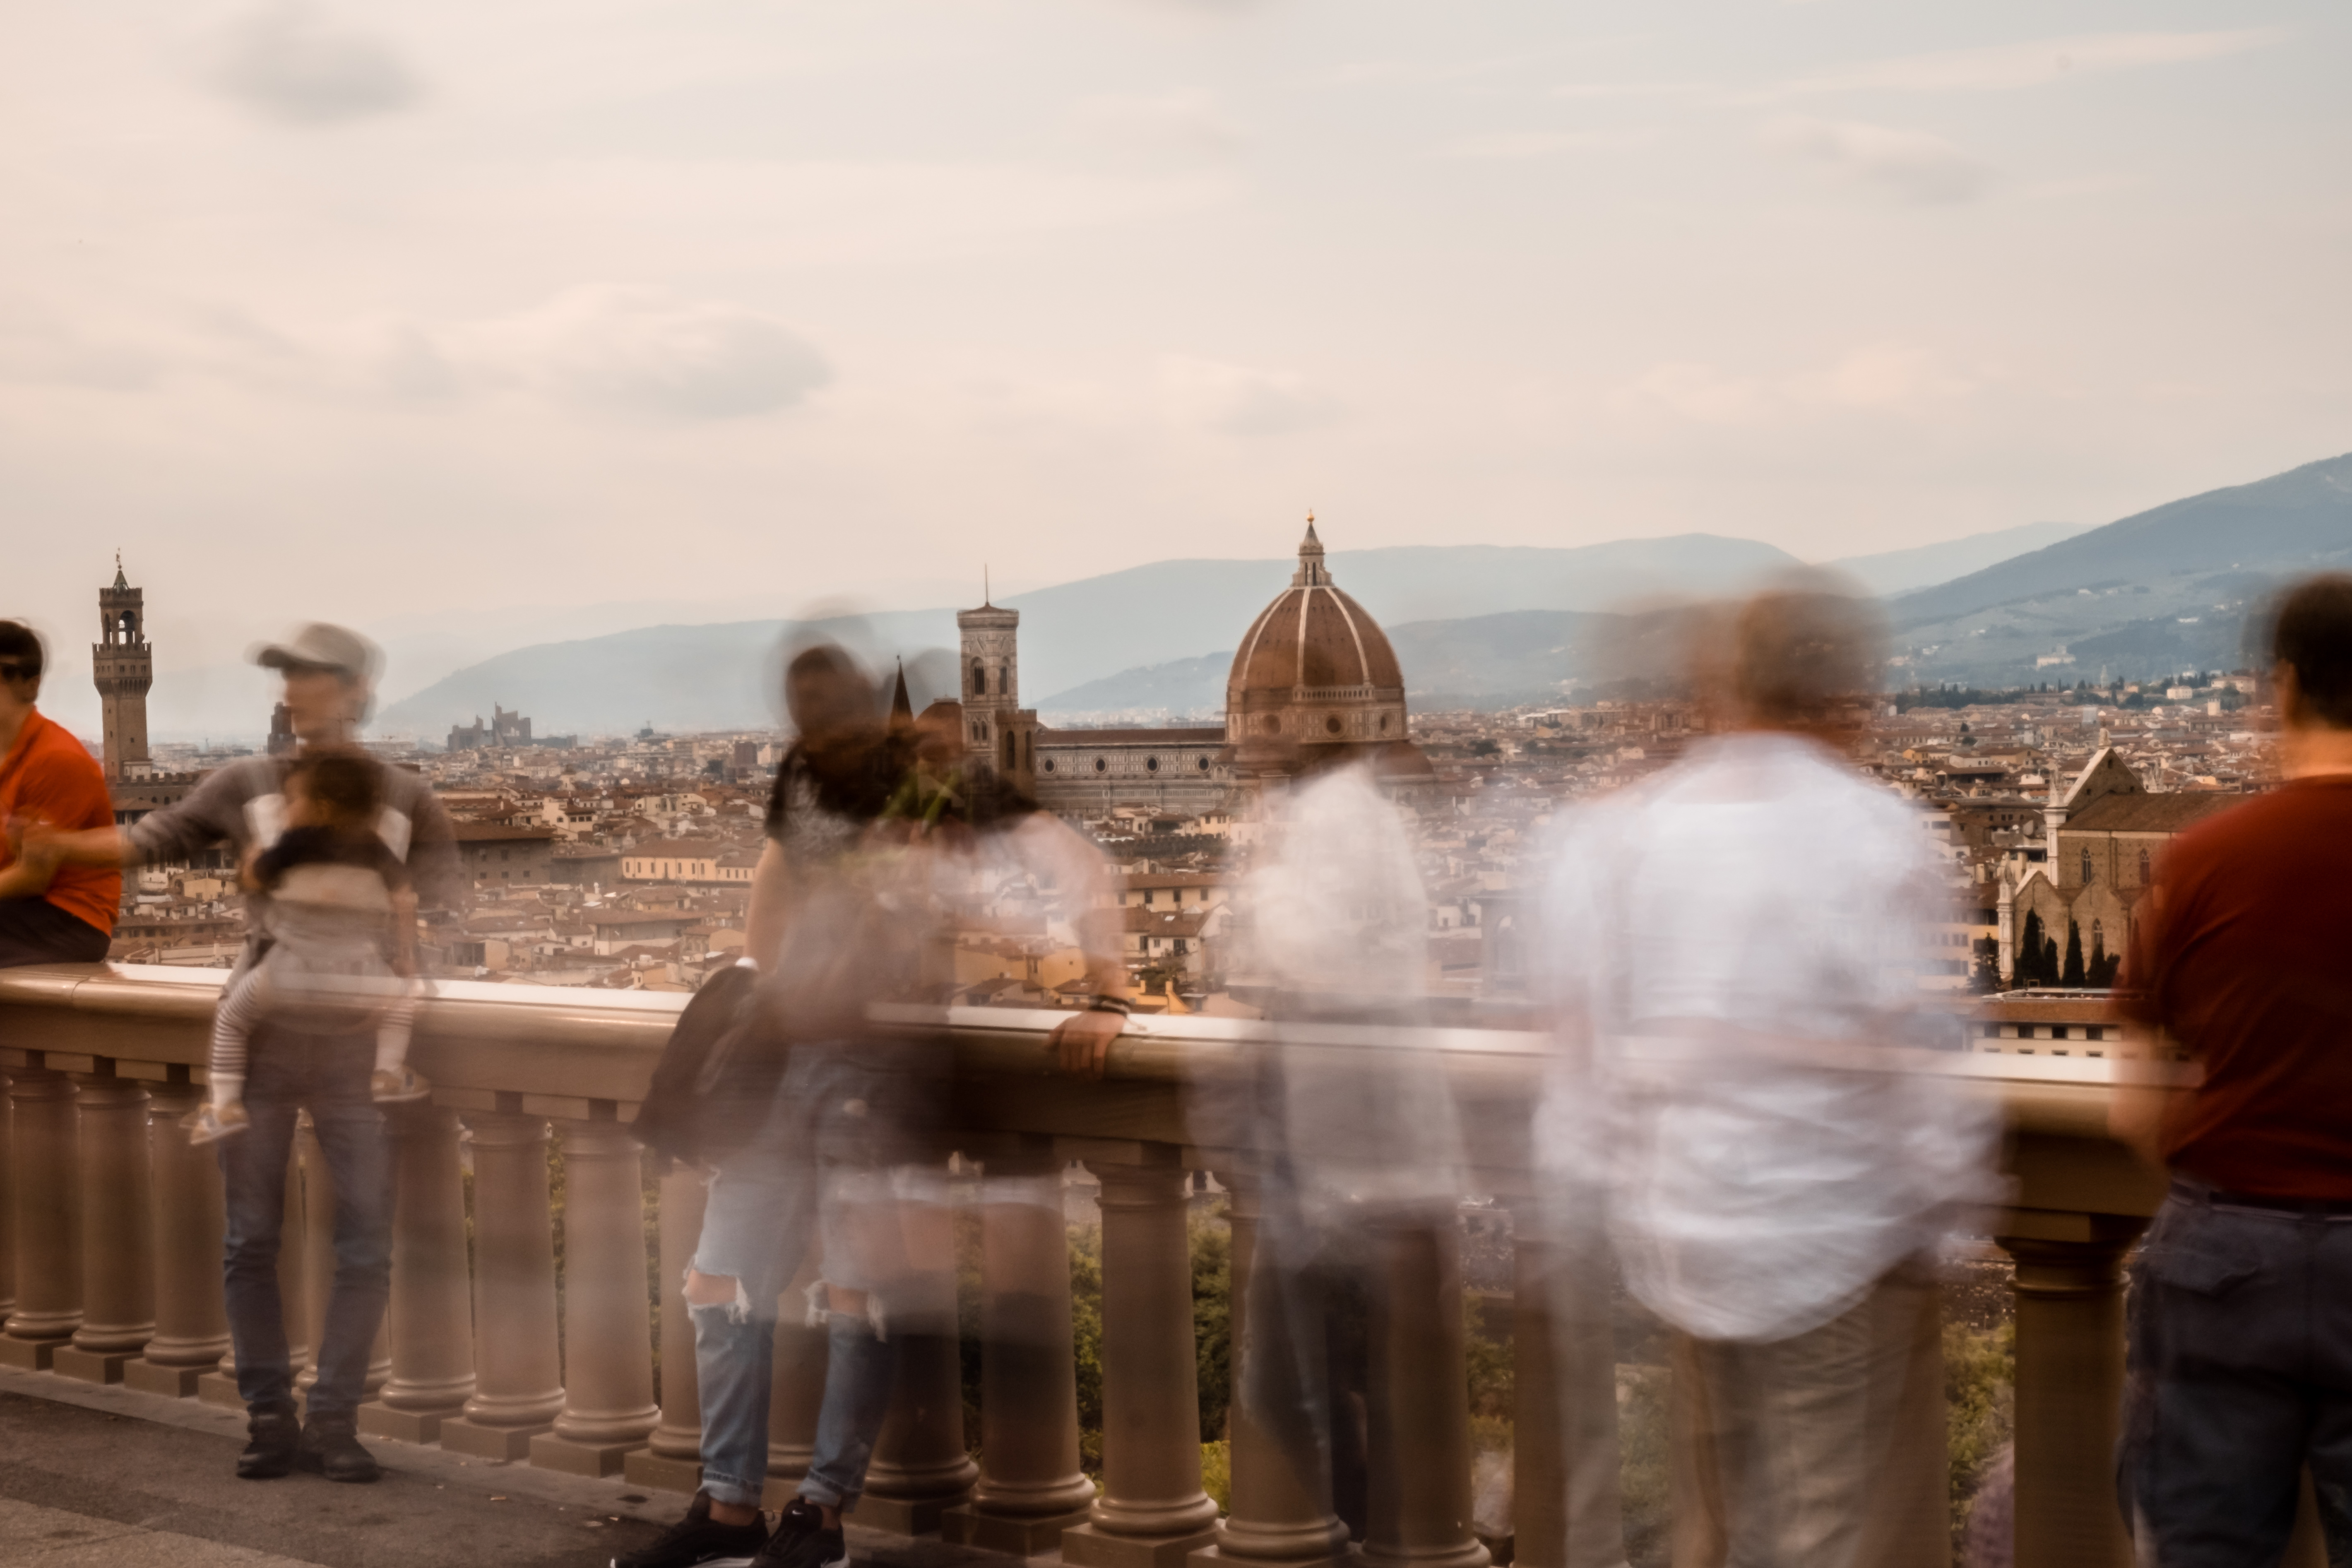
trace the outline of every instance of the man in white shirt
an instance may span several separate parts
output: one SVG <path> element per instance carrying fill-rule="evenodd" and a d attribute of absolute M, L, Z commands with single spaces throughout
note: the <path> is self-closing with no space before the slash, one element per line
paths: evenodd
<path fill-rule="evenodd" d="M 1565 1197 L 1597 1194 L 1628 1289 L 1675 1331 L 1677 1561 L 1811 1568 L 1945 1559 L 1937 1291 L 1926 1261 L 1957 1204 L 1989 1198 L 1993 1127 L 1986 1115 L 1917 1070 L 1930 1047 L 1958 1042 L 1922 1005 L 1911 963 L 1919 931 L 1939 912 L 1938 868 L 1909 812 L 1859 775 L 1833 743 L 1832 714 L 1875 684 L 1874 621 L 1862 603 L 1824 593 L 1778 592 L 1752 598 L 1718 627 L 1715 736 L 1646 784 L 1580 812 L 1563 830 L 1549 900 L 1549 943 L 1560 1008 L 1562 1053 L 1541 1117 L 1542 1151 Z"/>

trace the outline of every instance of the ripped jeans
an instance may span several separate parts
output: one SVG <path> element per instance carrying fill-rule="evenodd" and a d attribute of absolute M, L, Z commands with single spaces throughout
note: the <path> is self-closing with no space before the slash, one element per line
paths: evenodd
<path fill-rule="evenodd" d="M 768 1116 L 747 1143 L 725 1161 L 711 1180 L 704 1226 L 690 1268 L 708 1277 L 731 1277 L 739 1283 L 733 1303 L 692 1307 L 703 1429 L 703 1489 L 715 1501 L 759 1507 L 767 1475 L 770 1399 L 778 1300 L 814 1240 L 822 1248 L 824 1279 L 804 1304 L 812 1318 L 828 1318 L 828 1361 L 812 1461 L 798 1494 L 819 1505 L 847 1508 L 858 1498 L 888 1404 L 907 1323 L 894 1321 L 894 1309 L 905 1304 L 907 1275 L 885 1152 L 891 1132 L 882 1125 L 896 1100 L 891 1064 L 865 1042 L 796 1046 Z M 824 1283 L 866 1294 L 867 1311 L 824 1313 Z M 783 1310 L 804 1310 L 797 1296 Z"/>

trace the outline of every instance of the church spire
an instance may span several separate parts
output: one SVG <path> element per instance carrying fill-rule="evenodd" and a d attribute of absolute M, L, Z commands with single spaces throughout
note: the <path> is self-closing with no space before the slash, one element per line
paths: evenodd
<path fill-rule="evenodd" d="M 903 668 L 903 659 L 899 659 L 898 667 L 890 710 L 890 719 L 893 729 L 912 722 L 913 714 L 908 689 Z"/>
<path fill-rule="evenodd" d="M 116 551 L 117 565 L 117 574 L 113 585 L 118 590 L 129 588 L 122 563 L 121 548 Z"/>

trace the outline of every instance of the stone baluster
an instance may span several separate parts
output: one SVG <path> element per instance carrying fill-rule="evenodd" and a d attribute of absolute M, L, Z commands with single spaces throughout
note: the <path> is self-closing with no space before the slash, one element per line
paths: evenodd
<path fill-rule="evenodd" d="M 13 1113 L 13 1191 L 16 1269 L 16 1304 L 0 1336 L 0 1363 L 26 1369 L 48 1370 L 55 1353 L 81 1327 L 83 1274 L 78 1124 L 73 1084 L 64 1074 L 41 1068 L 13 1069 L 8 1091 Z"/>
<path fill-rule="evenodd" d="M 2122 1261 L 2141 1222 L 2113 1216 L 2046 1215 L 2050 1229 L 2079 1229 L 2078 1237 L 2002 1236 L 1996 1238 L 2016 1263 L 2014 1561 L 2018 1568 L 2127 1568 L 2133 1558 L 2115 1492 L 2114 1468 L 2123 1379 Z"/>
<path fill-rule="evenodd" d="M 336 1229 L 336 1197 L 332 1174 L 310 1115 L 303 1111 L 299 1120 L 295 1144 L 306 1245 L 299 1275 L 304 1309 L 302 1321 L 310 1351 L 308 1363 L 297 1379 L 297 1400 L 307 1408 L 307 1394 L 318 1378 L 317 1353 L 322 1341 L 338 1267 L 334 1240 Z M 363 1400 L 372 1401 L 388 1384 L 393 1371 L 388 1317 L 379 1323 L 362 1385 Z"/>
<path fill-rule="evenodd" d="M 866 1527 L 910 1535 L 940 1531 L 947 1510 L 969 1500 L 980 1472 L 965 1448 L 951 1210 L 942 1195 L 902 1198 L 892 1207 L 911 1259 L 910 1278 L 889 1293 L 884 1331 L 898 1342 L 896 1383 L 856 1518 Z"/>
<path fill-rule="evenodd" d="M 306 1204 L 298 1147 L 289 1151 L 276 1270 L 281 1306 L 281 1321 L 288 1342 L 289 1369 L 299 1377 L 310 1358 L 308 1323 L 306 1259 L 314 1247 L 331 1247 L 331 1237 L 307 1237 Z M 215 1372 L 203 1373 L 198 1380 L 198 1397 L 205 1403 L 239 1410 L 246 1408 L 236 1387 L 234 1345 Z M 219 1156 L 215 1149 L 201 1152 L 217 1163 Z"/>
<path fill-rule="evenodd" d="M 1213 1543 L 1218 1509 L 1202 1489 L 1185 1178 L 1172 1148 L 1147 1145 L 1145 1164 L 1087 1163 L 1101 1182 L 1104 1449 L 1104 1489 L 1088 1522 L 1064 1532 L 1064 1559 L 1088 1568 L 1176 1568 L 1192 1551 Z M 1457 1363 L 1456 1397 L 1464 1382 Z"/>
<path fill-rule="evenodd" d="M 1514 1208 L 1514 1562 L 1533 1568 L 1624 1568 L 1612 1294 L 1612 1264 L 1597 1224 L 1597 1199 L 1580 1213 L 1559 1213 L 1553 1203 L 1529 1198 Z"/>
<path fill-rule="evenodd" d="M 1087 1521 L 1094 1497 L 1092 1483 L 1080 1470 L 1067 1238 L 1063 1209 L 1063 1165 L 1048 1150 L 1043 1152 L 990 1160 L 982 1189 L 982 1353 L 981 1412 L 983 1468 L 972 1501 L 948 1510 L 941 1528 L 950 1541 L 1028 1557 L 1055 1548 L 1065 1530 Z"/>
<path fill-rule="evenodd" d="M 7 1092 L 10 1080 L 6 1074 L 0 1074 L 0 1324 L 4 1324 L 16 1310 L 16 1228 L 15 1174 L 13 1160 L 13 1113 Z"/>
<path fill-rule="evenodd" d="M 1473 1531 L 1464 1313 L 1457 1225 L 1450 1208 L 1434 1212 L 1400 1211 L 1380 1216 L 1368 1226 L 1375 1264 L 1369 1331 L 1370 1358 L 1370 1514 L 1363 1557 L 1376 1568 L 1483 1568 L 1491 1559 Z"/>
<path fill-rule="evenodd" d="M 698 1241 L 708 1194 L 705 1176 L 690 1166 L 677 1164 L 661 1179 L 657 1216 L 661 1302 L 659 1324 L 660 1360 L 658 1387 L 660 1419 L 645 1447 L 624 1458 L 624 1478 L 633 1486 L 690 1492 L 699 1488 L 701 1425 L 693 1322 L 682 1295 L 682 1279 Z"/>
<path fill-rule="evenodd" d="M 772 1348 L 768 1454 L 763 1498 L 767 1505 L 779 1510 L 788 1505 L 814 1460 L 815 1436 L 825 1385 L 829 1358 L 827 1328 L 808 1322 L 807 1291 L 823 1275 L 822 1258 L 813 1244 L 778 1302 Z"/>
<path fill-rule="evenodd" d="M 550 1429 L 564 1405 L 560 1368 L 548 1161 L 549 1128 L 542 1118 L 499 1112 L 467 1113 L 474 1168 L 476 1394 L 465 1403 L 463 1416 L 442 1423 L 441 1446 L 478 1457 L 511 1460 L 527 1457 L 531 1438 Z"/>
<path fill-rule="evenodd" d="M 307 1409 L 307 1395 L 318 1377 L 318 1360 L 336 1268 L 334 1247 L 334 1194 L 331 1178 L 309 1111 L 299 1112 L 293 1147 L 293 1167 L 289 1172 L 289 1202 L 299 1209 L 305 1243 L 299 1265 L 281 1255 L 281 1280 L 290 1278 L 298 1282 L 299 1336 L 310 1350 L 295 1380 L 297 1402 Z M 296 1333 L 295 1320 L 289 1319 L 289 1335 Z"/>
<path fill-rule="evenodd" d="M 190 1082 L 158 1082 L 150 1086 L 146 1135 L 152 1173 L 155 1243 L 156 1331 L 141 1357 L 125 1364 L 122 1380 L 129 1386 L 177 1398 L 195 1394 L 200 1377 L 215 1370 L 229 1348 L 222 1267 L 225 1219 L 222 1174 L 213 1150 L 192 1145 L 178 1122 L 201 1103 L 205 1090 Z"/>
<path fill-rule="evenodd" d="M 365 1434 L 415 1443 L 436 1442 L 444 1421 L 459 1414 L 476 1388 L 458 1113 L 445 1108 L 418 1104 L 395 1110 L 387 1115 L 396 1198 L 388 1327 L 392 1373 L 379 1397 L 361 1406 L 359 1427 Z"/>
<path fill-rule="evenodd" d="M 1230 1496 L 1228 1515 L 1218 1524 L 1215 1542 L 1191 1554 L 1191 1568 L 1214 1568 L 1220 1563 L 1284 1568 L 1335 1568 L 1349 1556 L 1349 1531 L 1331 1508 L 1329 1479 L 1319 1453 L 1290 1454 L 1274 1434 L 1252 1415 L 1245 1395 L 1248 1360 L 1253 1354 L 1252 1328 L 1271 1303 L 1258 1302 L 1255 1292 L 1272 1283 L 1256 1279 L 1262 1186 L 1258 1178 L 1244 1171 L 1219 1170 L 1218 1178 L 1228 1193 L 1231 1273 L 1230 1302 L 1232 1398 L 1228 1408 Z M 1317 1345 L 1312 1364 L 1321 1366 L 1321 1346 Z"/>
<path fill-rule="evenodd" d="M 533 1465 L 599 1477 L 619 1472 L 626 1454 L 642 1447 L 661 1419 L 654 1391 L 645 1247 L 641 1152 L 625 1129 L 612 1121 L 566 1121 L 562 1133 L 565 1176 L 565 1403 L 551 1432 L 534 1438 L 530 1448 Z"/>
<path fill-rule="evenodd" d="M 124 1363 L 136 1357 L 155 1332 L 155 1259 L 148 1125 L 150 1097 L 142 1081 L 117 1076 L 111 1062 L 101 1059 L 95 1072 L 76 1075 L 83 1271 L 83 1321 L 68 1346 L 57 1352 L 53 1369 L 65 1375 L 99 1384 L 120 1382 Z"/>

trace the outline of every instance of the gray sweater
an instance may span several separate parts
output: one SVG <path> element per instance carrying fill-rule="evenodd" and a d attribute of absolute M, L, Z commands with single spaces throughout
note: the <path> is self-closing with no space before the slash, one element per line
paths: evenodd
<path fill-rule="evenodd" d="M 226 841 L 241 861 L 249 849 L 273 844 L 284 826 L 283 759 L 258 757 L 240 760 L 208 774 L 183 801 L 152 813 L 123 829 L 133 862 L 184 860 Z M 459 910 L 471 900 L 448 816 L 423 778 L 405 770 L 381 763 L 383 807 L 378 833 L 409 869 L 421 910 Z"/>

